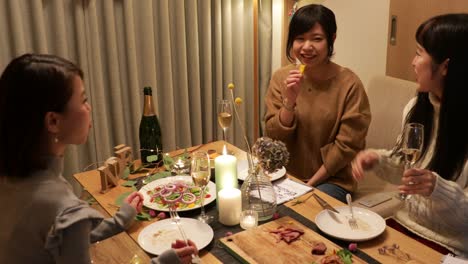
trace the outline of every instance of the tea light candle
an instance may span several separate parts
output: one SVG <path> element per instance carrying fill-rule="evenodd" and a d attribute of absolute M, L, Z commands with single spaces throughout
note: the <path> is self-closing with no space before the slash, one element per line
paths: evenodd
<path fill-rule="evenodd" d="M 237 158 L 231 155 L 224 154 L 219 156 L 215 158 L 215 174 L 216 190 L 218 197 L 220 189 L 229 188 L 238 188 L 237 169 Z M 217 205 L 219 209 L 219 203 L 217 199 Z"/>
<path fill-rule="evenodd" d="M 246 210 L 242 212 L 240 218 L 240 224 L 241 228 L 246 229 L 252 228 L 257 226 L 258 224 L 258 216 L 256 212 L 251 210 Z"/>
<path fill-rule="evenodd" d="M 176 174 L 179 175 L 188 175 L 190 172 L 190 160 L 186 159 L 183 158 L 179 156 L 172 165 L 171 172 Z"/>
<path fill-rule="evenodd" d="M 218 206 L 219 214 L 219 222 L 225 225 L 230 226 L 239 224 L 239 217 L 242 209 L 241 192 L 239 189 L 233 188 L 225 188 L 220 190 L 218 194 L 217 200 L 219 201 L 219 208 Z"/>
<path fill-rule="evenodd" d="M 182 159 L 179 157 L 175 163 L 175 165 L 179 168 L 183 168 L 185 165 Z"/>

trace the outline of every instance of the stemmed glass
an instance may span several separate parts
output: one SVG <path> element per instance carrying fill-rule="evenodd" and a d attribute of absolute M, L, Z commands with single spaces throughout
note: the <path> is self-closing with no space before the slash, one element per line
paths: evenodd
<path fill-rule="evenodd" d="M 226 136 L 228 128 L 229 128 L 232 122 L 232 118 L 233 110 L 232 103 L 228 100 L 224 100 L 224 99 L 219 101 L 218 106 L 218 122 L 221 127 L 223 130 L 223 139 L 226 143 L 227 141 Z"/>
<path fill-rule="evenodd" d="M 210 175 L 211 171 L 210 164 L 210 160 L 207 152 L 203 151 L 197 151 L 192 154 L 191 167 L 191 176 L 193 181 L 195 185 L 199 187 L 201 191 L 200 197 L 201 209 L 201 213 L 198 220 L 204 223 L 212 223 L 213 217 L 205 214 L 204 206 L 205 194 L 206 187 L 210 180 Z"/>
<path fill-rule="evenodd" d="M 417 123 L 407 123 L 404 129 L 403 140 L 402 151 L 405 156 L 405 170 L 412 168 L 415 163 L 417 162 L 420 157 L 422 150 L 424 142 L 424 125 Z M 400 199 L 403 200 L 407 199 L 409 196 L 406 194 L 400 193 Z"/>

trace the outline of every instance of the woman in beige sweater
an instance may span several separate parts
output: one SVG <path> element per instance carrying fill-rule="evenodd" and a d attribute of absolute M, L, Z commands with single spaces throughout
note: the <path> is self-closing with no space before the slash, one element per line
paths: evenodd
<path fill-rule="evenodd" d="M 420 123 L 424 125 L 424 145 L 421 156 L 412 169 L 403 170 L 400 139 L 393 151 L 377 150 L 369 150 L 359 153 L 353 165 L 353 174 L 356 179 L 362 179 L 368 170 L 373 170 L 381 177 L 400 185 L 400 192 L 412 195 L 404 201 L 404 206 L 395 213 L 394 219 L 407 230 L 396 224 L 395 227 L 411 234 L 415 234 L 428 240 L 422 242 L 446 254 L 443 249 L 438 249 L 440 245 L 461 256 L 468 257 L 468 127 L 466 123 L 468 115 L 468 108 L 466 104 L 468 96 L 468 86 L 466 80 L 468 72 L 468 14 L 449 14 L 432 18 L 420 25 L 416 34 L 417 46 L 413 65 L 419 87 L 417 97 L 411 100 L 406 107 L 404 113 L 405 123 Z"/>
<path fill-rule="evenodd" d="M 321 5 L 308 5 L 297 10 L 290 22 L 286 54 L 292 62 L 294 57 L 302 66 L 288 65 L 276 71 L 272 77 L 266 96 L 265 132 L 270 137 L 285 142 L 291 155 L 291 159 L 286 170 L 311 186 L 315 186 L 319 189 L 344 202 L 346 193 L 351 192 L 355 189 L 356 185 L 351 175 L 350 163 L 357 153 L 365 147 L 365 138 L 370 121 L 370 112 L 368 100 L 360 79 L 350 70 L 330 61 L 333 51 L 333 44 L 336 37 L 336 27 L 335 16 L 331 10 Z"/>

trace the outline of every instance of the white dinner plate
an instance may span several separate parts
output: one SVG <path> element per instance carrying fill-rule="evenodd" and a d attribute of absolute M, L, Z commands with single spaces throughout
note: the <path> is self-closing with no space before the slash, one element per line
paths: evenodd
<path fill-rule="evenodd" d="M 176 176 L 167 177 L 155 180 L 142 187 L 139 191 L 144 197 L 143 205 L 147 207 L 155 210 L 169 212 L 169 208 L 161 207 L 157 203 L 150 202 L 151 197 L 147 193 L 147 191 L 152 190 L 158 185 L 162 185 L 176 181 L 183 181 L 189 184 L 193 184 L 192 178 L 189 176 L 184 176 L 180 175 Z M 208 194 L 210 194 L 210 198 L 205 198 L 204 204 L 206 205 L 212 202 L 216 199 L 216 185 L 210 181 L 206 189 Z M 200 205 L 197 205 L 191 208 L 187 208 L 177 209 L 179 211 L 187 211 L 195 209 L 200 208 Z"/>
<path fill-rule="evenodd" d="M 247 178 L 248 174 L 248 161 L 246 160 L 238 160 L 237 167 L 237 171 L 238 179 L 243 181 Z M 282 168 L 272 173 L 266 173 L 270 178 L 271 181 L 274 181 L 279 179 L 286 175 L 286 170 L 284 166 Z"/>
<path fill-rule="evenodd" d="M 175 242 L 176 238 L 182 240 L 182 237 L 179 232 L 176 224 L 170 219 L 165 219 L 156 222 L 144 228 L 138 235 L 138 243 L 144 250 L 152 254 L 159 255 L 166 250 L 171 248 L 171 243 Z M 207 246 L 211 241 L 213 239 L 214 233 L 210 226 L 195 219 L 189 218 L 180 218 L 180 225 L 184 230 L 188 238 L 194 242 L 199 250 L 200 250 Z"/>
<path fill-rule="evenodd" d="M 341 213 L 339 215 L 328 210 L 321 211 L 315 218 L 315 222 L 319 229 L 325 233 L 331 236 L 342 240 L 356 242 L 369 240 L 378 236 L 385 230 L 386 226 L 385 220 L 379 215 L 367 209 L 358 207 L 353 207 L 354 215 L 358 225 L 358 229 L 352 230 L 348 223 L 348 220 L 351 216 L 348 206 L 335 207 L 335 209 Z"/>

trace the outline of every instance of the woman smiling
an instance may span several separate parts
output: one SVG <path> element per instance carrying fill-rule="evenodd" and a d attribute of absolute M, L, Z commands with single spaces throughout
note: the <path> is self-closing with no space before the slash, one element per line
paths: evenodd
<path fill-rule="evenodd" d="M 355 191 L 356 185 L 350 173 L 350 162 L 365 145 L 365 138 L 370 121 L 370 110 L 368 100 L 363 86 L 359 78 L 350 70 L 331 61 L 337 28 L 334 13 L 329 9 L 321 5 L 309 5 L 301 8 L 295 13 L 290 22 L 286 53 L 290 61 L 296 61 L 305 66 L 299 67 L 293 64 L 284 67 L 275 72 L 270 82 L 265 101 L 266 106 L 265 129 L 268 136 L 285 142 L 291 155 L 291 160 L 287 168 L 288 171 L 309 184 L 346 203 L 346 193 Z"/>

